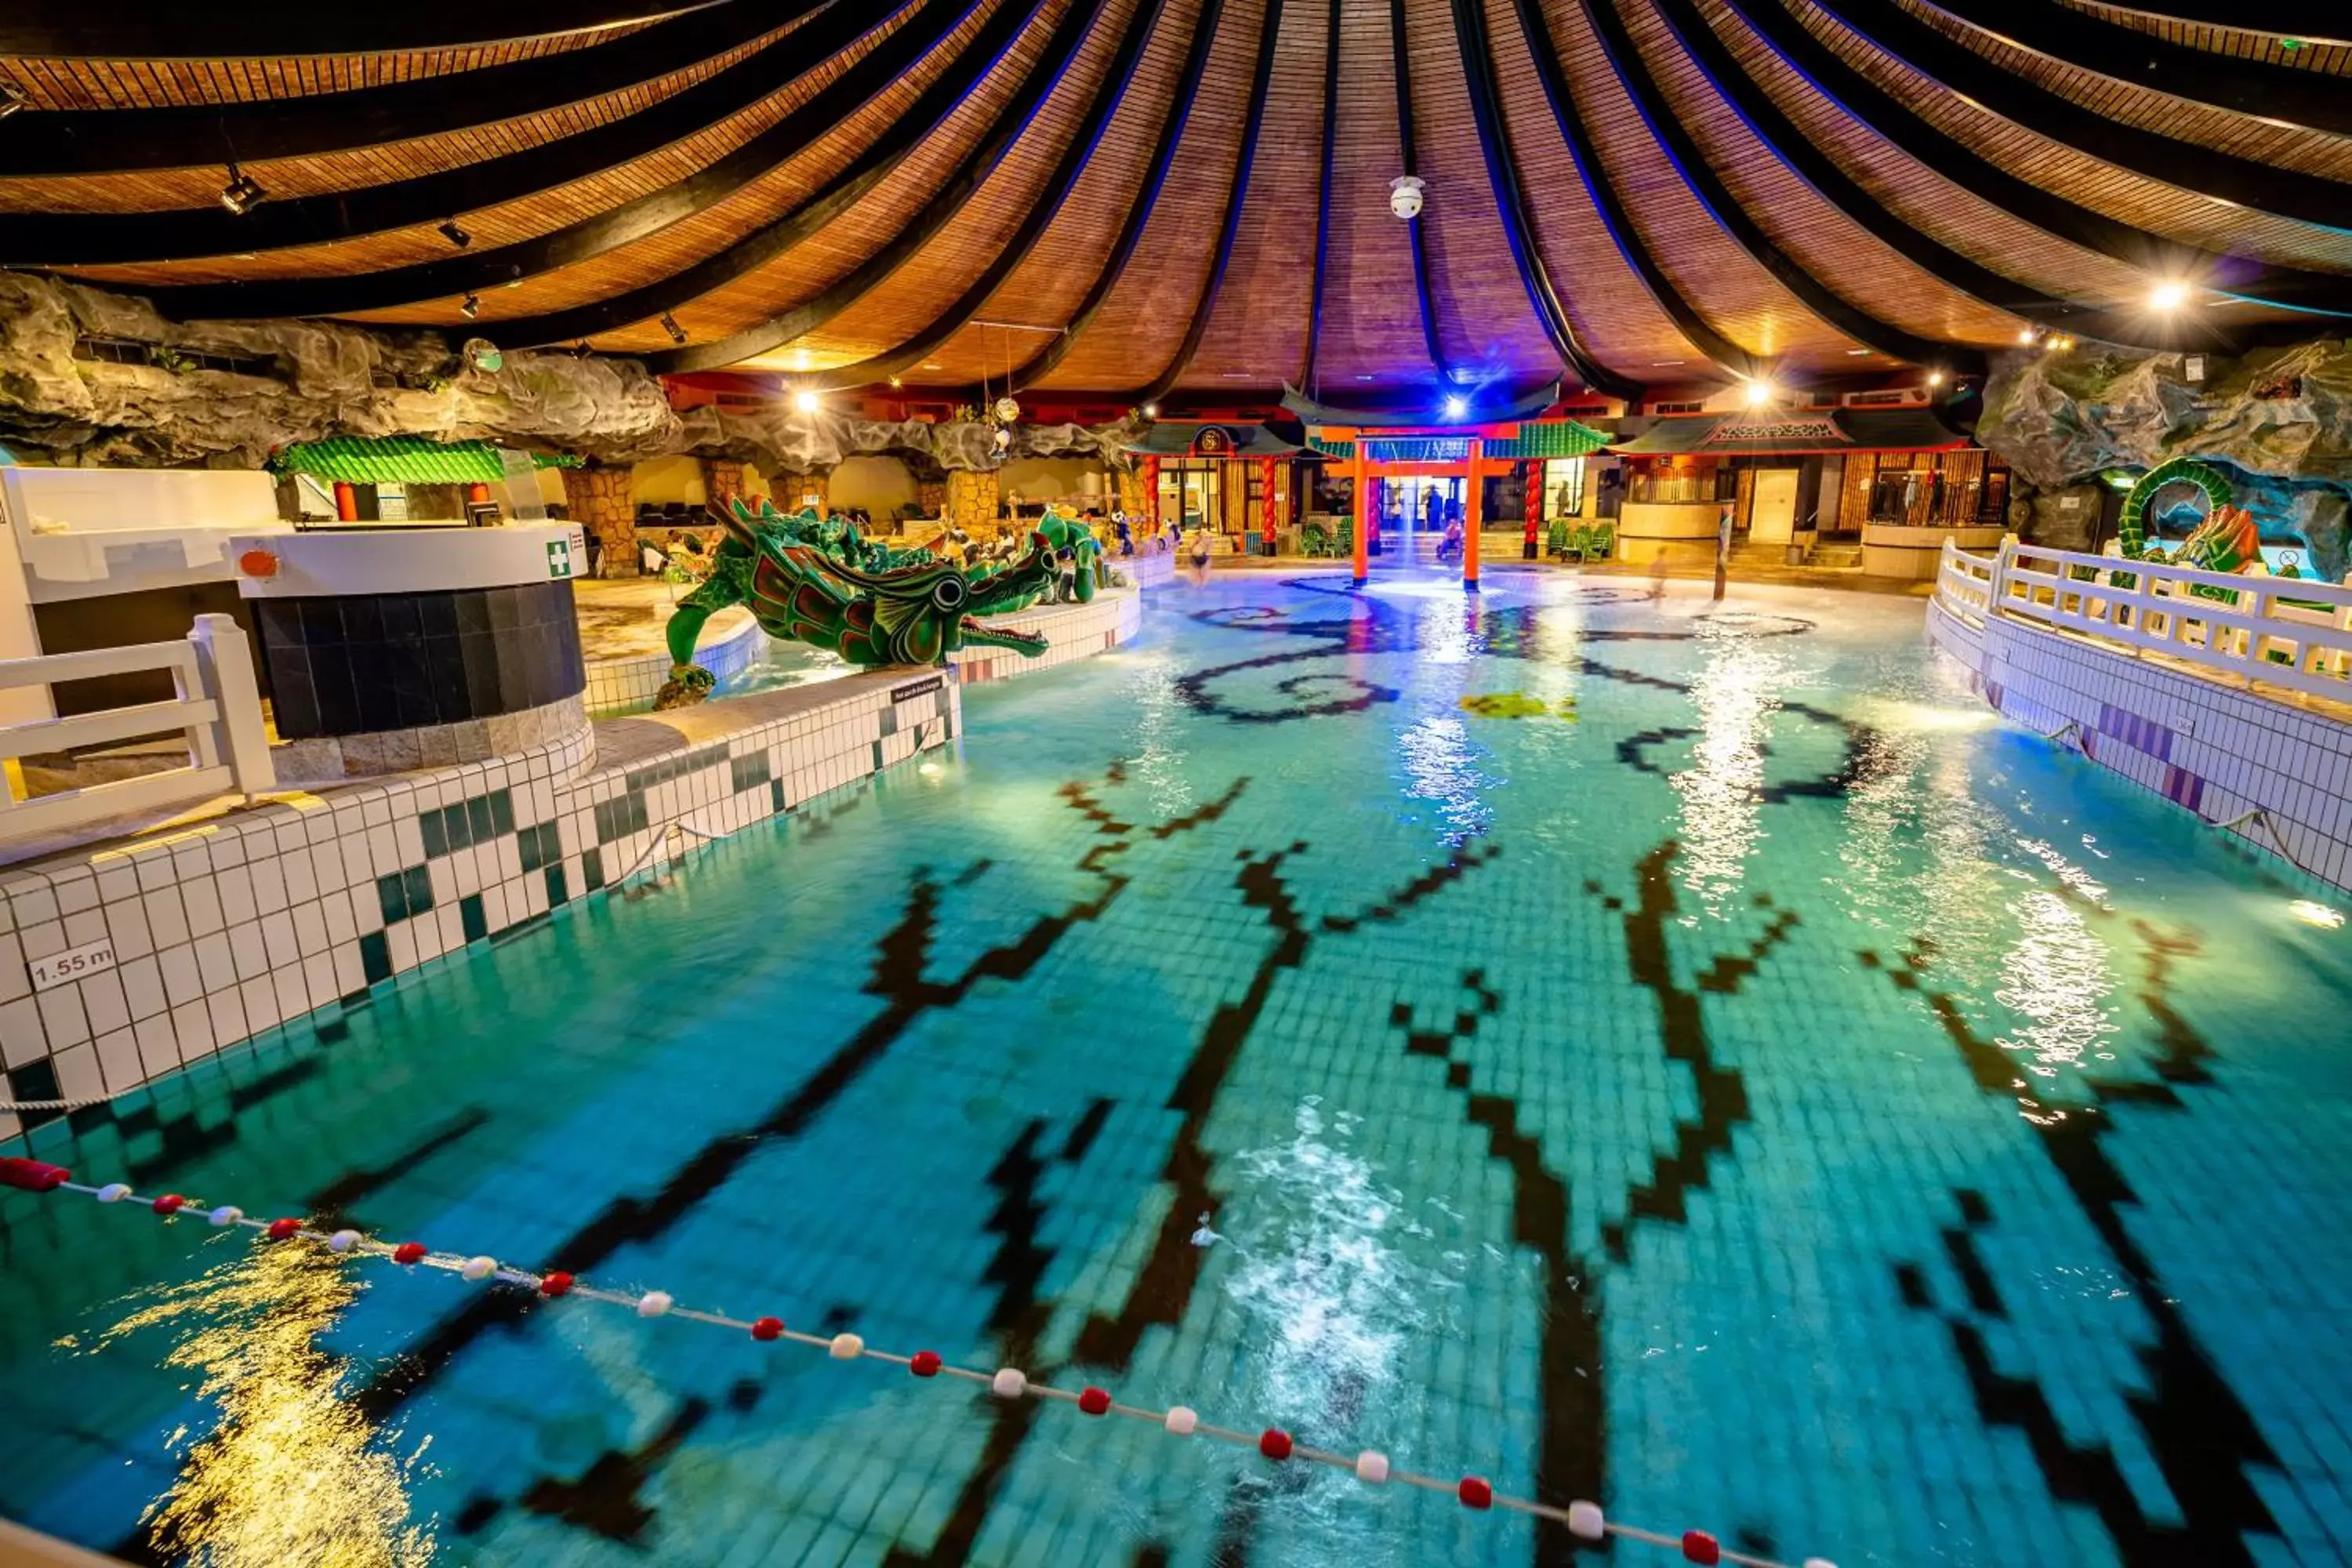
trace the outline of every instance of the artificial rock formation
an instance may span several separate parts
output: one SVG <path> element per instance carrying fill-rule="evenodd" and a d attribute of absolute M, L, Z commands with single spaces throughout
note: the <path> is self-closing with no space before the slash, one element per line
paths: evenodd
<path fill-rule="evenodd" d="M 562 470 L 569 516 L 600 542 L 600 575 L 610 578 L 640 575 L 632 498 L 633 469 L 628 468 L 593 464 Z"/>
<path fill-rule="evenodd" d="M 1123 467 L 1131 426 L 1017 426 L 1002 450 L 986 425 L 863 421 L 831 412 L 804 416 L 783 408 L 674 410 L 660 383 L 635 361 L 561 352 L 510 353 L 495 372 L 473 367 L 457 343 L 433 331 L 385 331 L 331 321 L 170 321 L 136 298 L 29 273 L 0 271 L 0 443 L 45 452 L 59 462 L 92 465 L 258 467 L 280 446 L 333 436 L 415 434 L 447 440 L 471 439 L 616 464 L 681 453 L 755 464 L 768 472 L 824 473 L 850 455 L 898 455 L 920 469 L 991 470 L 1008 458 L 1078 456 Z M 79 339 L 148 347 L 159 363 L 143 364 L 74 357 Z M 197 354 L 237 361 L 237 369 L 205 368 Z"/>
<path fill-rule="evenodd" d="M 2115 351 L 2003 354 L 1985 389 L 1978 438 L 2006 459 L 2018 477 L 2034 527 L 2050 522 L 2056 545 L 2068 522 L 2087 521 L 2081 504 L 2062 514 L 2058 506 L 2109 471 L 2142 473 L 2177 456 L 2210 459 L 2232 475 L 2236 503 L 2252 509 L 2269 538 L 2291 531 L 2302 538 L 2320 575 L 2341 580 L 2348 564 L 2346 515 L 2352 487 L 2352 342 L 2332 339 L 2253 352 L 2234 360 L 2204 355 L 2202 380 L 2188 380 L 2189 355 Z"/>

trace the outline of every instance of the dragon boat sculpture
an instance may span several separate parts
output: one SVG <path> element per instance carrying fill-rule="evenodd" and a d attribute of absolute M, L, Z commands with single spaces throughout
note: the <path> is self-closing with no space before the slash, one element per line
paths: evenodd
<path fill-rule="evenodd" d="M 673 663 L 671 676 L 656 699 L 657 710 L 699 702 L 715 687 L 715 677 L 693 661 L 699 632 L 710 615 L 729 605 L 744 605 L 769 636 L 825 648 L 855 665 L 940 664 L 962 647 L 995 647 L 1035 657 L 1048 646 L 1043 636 L 981 624 L 974 616 L 1010 613 L 1037 600 L 1059 576 L 1059 552 L 1044 532 L 1032 533 L 1024 551 L 1009 562 L 968 569 L 924 550 L 898 551 L 864 541 L 849 522 L 820 520 L 812 511 L 786 518 L 764 504 L 754 513 L 739 500 L 730 513 L 715 514 L 726 531 L 707 579 L 680 601 L 667 626 L 666 638 Z"/>

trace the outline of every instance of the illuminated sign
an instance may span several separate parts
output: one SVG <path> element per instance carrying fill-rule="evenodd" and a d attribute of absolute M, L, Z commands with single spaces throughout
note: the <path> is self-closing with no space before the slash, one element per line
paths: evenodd
<path fill-rule="evenodd" d="M 1234 442 L 1230 434 L 1221 426 L 1212 425 L 1203 426 L 1196 432 L 1190 449 L 1196 455 L 1214 457 L 1230 455 L 1234 448 Z"/>

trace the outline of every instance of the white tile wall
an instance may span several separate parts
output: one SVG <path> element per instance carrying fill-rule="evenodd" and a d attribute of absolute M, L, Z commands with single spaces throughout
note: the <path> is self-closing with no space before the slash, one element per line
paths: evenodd
<path fill-rule="evenodd" d="M 590 661 L 587 665 L 583 701 L 591 717 L 618 715 L 649 708 L 662 685 L 667 680 L 672 666 L 666 652 L 627 658 Z M 766 640 L 764 632 L 745 612 L 741 626 L 697 648 L 698 662 L 721 679 L 739 672 L 759 656 Z"/>
<path fill-rule="evenodd" d="M 1974 626 L 1937 603 L 1928 607 L 1929 637 L 1969 668 L 1987 700 L 2009 718 L 2049 735 L 2077 725 L 2086 755 L 2215 824 L 2227 824 L 2259 806 L 2264 818 L 2232 829 L 2249 843 L 2273 855 L 2283 853 L 2304 871 L 2337 889 L 2352 891 L 2352 723 L 2319 703 L 2248 690 L 2153 658 L 2137 658 L 2053 631 L 1994 616 Z"/>

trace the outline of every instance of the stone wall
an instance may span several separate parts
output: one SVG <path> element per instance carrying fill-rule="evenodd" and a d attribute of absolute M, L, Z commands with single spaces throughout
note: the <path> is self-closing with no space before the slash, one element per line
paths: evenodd
<path fill-rule="evenodd" d="M 570 518 L 595 537 L 601 547 L 600 574 L 610 579 L 640 575 L 629 467 L 593 465 L 562 470 Z"/>
<path fill-rule="evenodd" d="M 947 521 L 950 526 L 959 526 L 975 537 L 992 537 L 997 531 L 997 512 L 1000 500 L 998 476 L 992 471 L 952 471 L 947 476 Z"/>
<path fill-rule="evenodd" d="M 2352 508 L 2352 342 L 2339 338 L 2252 351 L 2240 357 L 2082 349 L 2065 353 L 2011 353 L 1999 356 L 1986 392 L 1977 437 L 2008 461 L 2018 479 L 2018 521 L 2029 528 L 2050 526 L 2048 534 L 2028 533 L 2035 542 L 2070 547 L 2074 542 L 2063 524 L 2083 513 L 2081 505 L 2063 518 L 2044 502 L 2075 493 L 2110 470 L 2136 476 L 2178 456 L 2209 460 L 2232 478 L 2236 501 L 2252 510 L 2267 542 L 2299 537 L 2310 553 L 2305 569 L 2340 581 L 2352 563 L 2346 516 Z"/>
<path fill-rule="evenodd" d="M 706 491 L 706 505 L 710 510 L 724 513 L 731 502 L 745 493 L 745 466 L 736 459 L 706 458 L 698 459 Z"/>
<path fill-rule="evenodd" d="M 789 514 L 798 512 L 813 505 L 821 516 L 830 509 L 830 487 L 828 475 L 819 473 L 775 473 L 772 479 L 772 492 L 773 502 L 778 510 Z"/>

